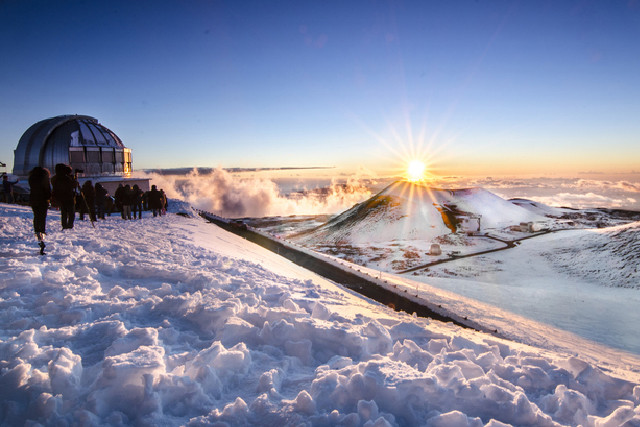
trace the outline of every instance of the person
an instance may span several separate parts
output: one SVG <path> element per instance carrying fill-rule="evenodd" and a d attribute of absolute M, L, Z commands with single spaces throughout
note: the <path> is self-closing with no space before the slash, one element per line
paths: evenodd
<path fill-rule="evenodd" d="M 30 203 L 34 216 L 33 221 L 34 231 L 38 240 L 40 248 L 40 254 L 45 255 L 44 249 L 45 249 L 44 237 L 46 234 L 46 217 L 51 197 L 50 174 L 47 169 L 37 166 L 32 169 L 29 174 L 28 181 L 30 188 Z"/>
<path fill-rule="evenodd" d="M 136 219 L 136 211 L 138 215 L 138 219 L 141 219 L 142 215 L 143 192 L 136 183 L 132 191 L 132 201 L 133 201 L 132 205 L 133 219 Z"/>
<path fill-rule="evenodd" d="M 121 218 L 125 220 L 125 217 L 123 207 L 123 201 L 125 188 L 124 188 L 123 184 L 119 184 L 114 194 L 115 203 L 116 209 L 120 211 L 121 213 Z"/>
<path fill-rule="evenodd" d="M 82 220 L 84 219 L 84 214 L 88 209 L 89 218 L 91 222 L 96 222 L 96 215 L 95 204 L 96 196 L 94 188 L 91 180 L 88 180 L 82 185 L 81 190 L 81 195 L 84 199 L 80 204 L 80 213 L 79 219 Z"/>
<path fill-rule="evenodd" d="M 143 193 L 142 201 L 143 205 L 143 210 L 146 211 L 150 210 L 148 199 L 150 191 L 151 190 L 148 190 Z"/>
<path fill-rule="evenodd" d="M 149 207 L 153 213 L 153 217 L 157 217 L 162 209 L 162 204 L 161 193 L 157 189 L 156 185 L 152 185 L 152 189 L 149 193 L 148 200 Z"/>
<path fill-rule="evenodd" d="M 165 193 L 163 189 L 160 189 L 161 205 L 161 215 L 165 215 L 168 207 L 168 200 Z"/>
<path fill-rule="evenodd" d="M 63 163 L 58 163 L 55 167 L 56 174 L 51 178 L 52 190 L 52 201 L 60 208 L 61 214 L 62 229 L 72 229 L 74 224 L 75 214 L 75 191 L 77 187 L 77 182 L 71 171 L 71 167 Z"/>
<path fill-rule="evenodd" d="M 97 215 L 99 219 L 105 220 L 105 216 L 106 206 L 108 194 L 107 190 L 103 187 L 101 183 L 95 183 L 95 196 Z"/>
<path fill-rule="evenodd" d="M 8 176 L 5 172 L 2 177 L 3 185 L 4 201 L 7 203 L 12 203 L 14 202 L 13 191 L 13 185 L 17 183 L 19 181 L 9 181 Z"/>
<path fill-rule="evenodd" d="M 122 218 L 125 219 L 131 220 L 131 207 L 133 203 L 133 191 L 130 185 L 128 183 L 122 192 Z"/>
<path fill-rule="evenodd" d="M 106 214 L 110 217 L 112 212 L 114 211 L 115 203 L 115 198 L 108 193 L 107 194 L 105 200 L 105 210 Z"/>

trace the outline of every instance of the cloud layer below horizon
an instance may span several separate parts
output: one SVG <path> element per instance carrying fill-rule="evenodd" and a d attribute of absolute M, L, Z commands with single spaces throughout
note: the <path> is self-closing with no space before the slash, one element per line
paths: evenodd
<path fill-rule="evenodd" d="M 323 214 L 338 213 L 370 197 L 372 193 L 370 189 L 371 180 L 354 176 L 341 180 L 331 180 L 325 188 L 311 188 L 286 194 L 275 180 L 266 178 L 241 177 L 218 168 L 207 174 L 200 174 L 196 168 L 186 175 L 172 175 L 144 174 L 156 185 L 164 190 L 168 197 L 182 199 L 197 208 L 225 217 L 256 217 Z"/>
<path fill-rule="evenodd" d="M 216 169 L 208 173 L 201 173 L 196 169 L 184 175 L 136 174 L 149 178 L 171 198 L 181 199 L 200 209 L 225 217 L 255 217 L 301 215 L 337 214 L 370 197 L 392 182 L 392 178 L 376 178 L 363 174 L 357 174 L 321 180 L 315 179 L 302 179 L 292 186 L 290 180 L 230 173 L 222 169 Z M 549 205 L 576 208 L 616 208 L 640 211 L 640 174 L 637 179 L 611 180 L 601 179 L 535 177 L 537 178 L 449 177 L 441 179 L 436 185 L 449 188 L 472 187 L 482 187 L 506 199 L 515 198 L 525 198 Z"/>

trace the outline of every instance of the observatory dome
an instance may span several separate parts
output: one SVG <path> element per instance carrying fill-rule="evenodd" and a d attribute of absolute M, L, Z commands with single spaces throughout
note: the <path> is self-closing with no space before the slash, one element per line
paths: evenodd
<path fill-rule="evenodd" d="M 131 150 L 125 147 L 120 139 L 114 132 L 102 125 L 93 117 L 82 115 L 62 115 L 40 121 L 27 129 L 20 139 L 15 151 L 14 174 L 25 177 L 34 166 L 41 166 L 53 171 L 56 163 L 63 163 L 68 164 L 74 169 L 83 171 L 79 175 L 90 176 L 130 176 L 132 169 L 132 163 Z"/>

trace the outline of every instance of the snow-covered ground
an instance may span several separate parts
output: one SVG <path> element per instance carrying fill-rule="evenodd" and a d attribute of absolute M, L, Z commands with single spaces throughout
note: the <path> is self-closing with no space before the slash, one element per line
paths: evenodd
<path fill-rule="evenodd" d="M 640 426 L 640 359 L 610 350 L 601 352 L 580 339 L 554 344 L 554 340 L 568 336 L 542 324 L 535 339 L 527 340 L 528 325 L 519 329 L 520 343 L 434 321 L 396 312 L 362 297 L 197 218 L 174 215 L 126 222 L 115 216 L 98 223 L 94 230 L 87 220 L 63 232 L 55 211 L 48 216 L 47 256 L 39 256 L 28 207 L 0 204 L 0 422 L 4 425 L 334 425 L 364 426 L 411 425 L 452 426 L 551 425 Z M 512 336 L 518 329 L 518 318 L 496 309 L 490 313 L 484 315 L 499 318 Z M 456 305 L 455 296 L 432 289 L 432 297 Z M 546 346 L 530 346 L 542 336 L 549 342 Z M 174 208 L 189 212 L 186 206 L 173 203 Z"/>
<path fill-rule="evenodd" d="M 524 241 L 517 247 L 504 251 L 454 261 L 429 268 L 428 272 L 413 277 L 413 279 L 503 308 L 514 313 L 570 331 L 592 340 L 640 355 L 640 283 L 638 235 L 640 231 L 640 222 L 596 230 L 568 230 L 537 237 Z"/>
<path fill-rule="evenodd" d="M 460 230 L 477 231 L 482 223 L 482 229 L 499 229 L 525 222 L 547 222 L 547 218 L 529 209 L 524 208 L 501 198 L 481 188 L 453 189 L 432 188 L 425 185 L 403 181 L 396 181 L 371 198 L 350 208 L 316 229 L 296 236 L 296 240 L 307 245 L 320 244 L 364 244 L 381 243 L 397 240 L 412 240 L 426 242 L 434 242 L 438 237 Z"/>
<path fill-rule="evenodd" d="M 638 213 L 600 209 L 579 210 L 552 207 L 526 199 L 504 200 L 481 188 L 450 190 L 436 189 L 398 181 L 370 199 L 344 212 L 320 227 L 298 233 L 286 230 L 285 226 L 296 226 L 292 219 L 284 219 L 278 228 L 264 221 L 266 231 L 291 238 L 317 252 L 334 256 L 358 265 L 387 273 L 395 273 L 433 287 L 484 302 L 530 319 L 572 332 L 599 343 L 640 355 L 640 309 L 640 224 Z M 455 221 L 470 217 L 481 218 L 482 227 L 480 232 L 469 235 L 459 228 L 455 234 L 445 224 L 452 215 L 439 215 L 446 208 L 455 213 Z M 538 234 L 520 228 L 521 221 L 541 230 L 548 230 Z M 442 254 L 431 254 L 431 246 L 436 242 Z M 496 327 L 489 322 L 485 327 L 492 329 Z M 499 252 L 486 253 L 502 248 Z"/>

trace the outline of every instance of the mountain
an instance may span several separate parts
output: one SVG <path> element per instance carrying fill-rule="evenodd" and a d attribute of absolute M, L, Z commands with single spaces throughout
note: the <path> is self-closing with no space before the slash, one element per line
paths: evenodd
<path fill-rule="evenodd" d="M 395 240 L 431 240 L 438 236 L 454 233 L 483 231 L 490 229 L 499 229 L 526 222 L 546 221 L 544 215 L 510 202 L 482 188 L 447 189 L 430 187 L 405 181 L 396 181 L 371 198 L 350 208 L 321 226 L 291 237 L 305 243 L 320 243 L 330 244 L 349 243 L 353 244 L 387 242 Z"/>

